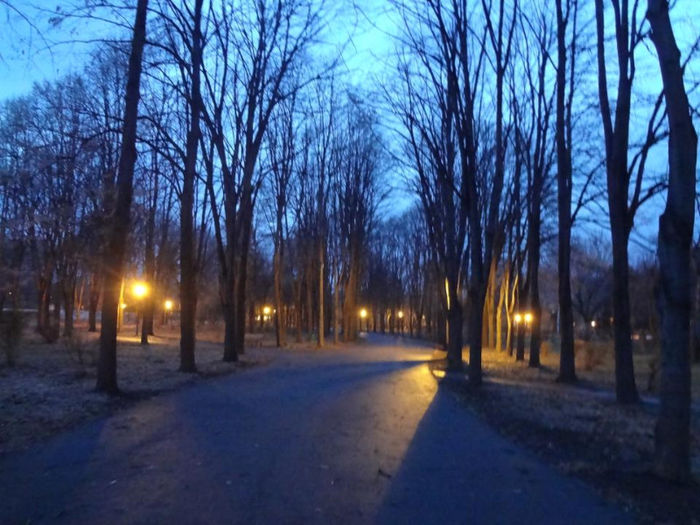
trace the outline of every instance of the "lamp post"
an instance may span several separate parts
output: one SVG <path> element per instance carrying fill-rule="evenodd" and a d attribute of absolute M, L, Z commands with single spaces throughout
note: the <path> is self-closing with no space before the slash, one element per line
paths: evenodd
<path fill-rule="evenodd" d="M 168 299 L 167 298 L 164 302 L 164 316 L 165 314 L 164 324 L 168 324 L 169 325 L 170 316 L 172 309 L 173 311 L 174 304 L 172 300 Z"/>
<path fill-rule="evenodd" d="M 265 324 L 269 319 L 272 312 L 272 308 L 269 306 L 264 306 L 262 310 L 261 323 L 261 330 L 264 328 Z"/>
<path fill-rule="evenodd" d="M 137 301 L 136 318 L 136 328 L 135 335 L 138 335 L 139 325 L 139 318 L 142 317 L 143 299 L 147 296 L 149 291 L 147 284 L 140 282 L 135 282 L 132 287 L 132 294 Z M 146 345 L 148 344 L 148 333 L 144 330 L 141 331 L 141 344 Z"/>
<path fill-rule="evenodd" d="M 361 320 L 366 320 L 366 319 L 368 315 L 367 310 L 364 308 L 362 308 L 359 313 Z M 360 330 L 362 330 L 362 326 L 360 321 Z"/>
<path fill-rule="evenodd" d="M 397 316 L 399 320 L 399 330 L 402 335 L 403 335 L 404 330 L 403 329 L 403 323 L 404 313 L 401 309 L 397 312 Z"/>

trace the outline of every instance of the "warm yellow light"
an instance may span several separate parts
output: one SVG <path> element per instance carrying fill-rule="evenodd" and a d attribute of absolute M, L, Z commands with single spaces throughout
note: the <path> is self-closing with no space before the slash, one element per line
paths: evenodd
<path fill-rule="evenodd" d="M 591 322 L 591 327 L 594 328 L 596 327 L 596 322 L 597 321 L 593 320 Z"/>
<path fill-rule="evenodd" d="M 529 313 L 525 313 L 524 318 L 525 322 L 527 323 L 531 323 L 533 319 L 533 315 L 532 314 L 528 312 Z"/>
<path fill-rule="evenodd" d="M 267 316 L 268 315 L 271 313 L 271 308 L 268 306 L 264 306 L 263 309 L 263 314 Z"/>
<path fill-rule="evenodd" d="M 366 318 L 368 314 L 367 315 L 367 310 L 364 308 L 362 308 L 359 313 L 361 318 L 364 319 Z"/>
<path fill-rule="evenodd" d="M 404 317 L 404 314 L 402 310 L 399 310 L 397 314 L 398 318 L 401 319 Z"/>
<path fill-rule="evenodd" d="M 168 310 L 172 310 L 174 305 L 173 301 L 171 300 L 165 300 L 164 305 L 165 309 Z"/>
<path fill-rule="evenodd" d="M 148 287 L 145 283 L 141 282 L 135 282 L 132 288 L 132 292 L 134 296 L 138 299 L 145 297 L 148 293 Z"/>
<path fill-rule="evenodd" d="M 514 317 L 514 320 L 516 324 L 519 324 L 522 320 L 522 315 L 518 313 L 516 313 Z"/>
<path fill-rule="evenodd" d="M 123 311 L 127 306 L 126 303 L 121 303 L 120 306 L 120 307 Z"/>

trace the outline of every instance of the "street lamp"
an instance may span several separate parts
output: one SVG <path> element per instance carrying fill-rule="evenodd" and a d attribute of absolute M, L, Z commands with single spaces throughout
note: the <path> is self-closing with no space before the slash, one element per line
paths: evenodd
<path fill-rule="evenodd" d="M 169 324 L 169 322 L 170 314 L 174 307 L 174 303 L 171 299 L 166 299 L 164 302 L 165 323 L 163 324 Z"/>
<path fill-rule="evenodd" d="M 524 314 L 524 319 L 525 323 L 529 325 L 532 322 L 533 318 L 533 317 L 532 313 L 528 312 Z"/>
<path fill-rule="evenodd" d="M 359 315 L 362 320 L 366 320 L 368 313 L 366 309 L 364 308 L 362 308 L 359 313 Z M 361 322 L 360 324 L 360 329 L 362 329 Z"/>
<path fill-rule="evenodd" d="M 520 324 L 522 321 L 522 316 L 520 313 L 516 313 L 514 317 L 515 324 Z"/>
<path fill-rule="evenodd" d="M 137 301 L 140 308 L 137 308 L 136 328 L 135 335 L 138 335 L 139 325 L 139 316 L 143 317 L 143 313 L 141 310 L 143 309 L 142 300 L 149 294 L 149 288 L 147 284 L 143 282 L 137 281 L 132 286 L 132 294 Z M 142 322 L 141 344 L 148 344 L 148 335 Z"/>

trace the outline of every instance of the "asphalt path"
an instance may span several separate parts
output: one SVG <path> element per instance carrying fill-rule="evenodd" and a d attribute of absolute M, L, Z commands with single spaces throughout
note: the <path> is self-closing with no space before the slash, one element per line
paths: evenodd
<path fill-rule="evenodd" d="M 282 352 L 271 364 L 202 383 L 144 401 L 110 416 L 94 420 L 23 452 L 0 458 L 0 523 L 239 523 L 244 524 L 319 523 L 563 523 L 627 523 L 633 518 L 603 502 L 591 488 L 550 468 L 523 449 L 501 437 L 464 407 L 456 395 L 433 378 L 428 365 L 433 349 L 403 339 L 372 336 L 355 346 L 312 352 Z"/>

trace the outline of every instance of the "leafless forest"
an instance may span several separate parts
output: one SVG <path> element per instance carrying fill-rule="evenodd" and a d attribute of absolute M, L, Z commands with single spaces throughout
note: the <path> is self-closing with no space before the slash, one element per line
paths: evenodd
<path fill-rule="evenodd" d="M 48 343 L 75 337 L 76 331 L 100 332 L 96 390 L 118 393 L 118 335 L 135 321 L 143 344 L 167 324 L 179 326 L 180 372 L 196 372 L 198 330 L 220 330 L 222 360 L 236 361 L 258 332 L 273 332 L 277 348 L 304 341 L 320 347 L 354 341 L 362 331 L 376 331 L 432 340 L 446 349 L 447 374 L 465 369 L 474 389 L 482 383 L 482 349 L 495 349 L 536 369 L 545 342 L 558 354 L 557 382 L 577 383 L 576 352 L 589 341 L 609 341 L 614 353 L 615 397 L 623 405 L 640 401 L 633 357 L 644 340 L 652 340 L 659 357 L 653 386 L 661 399 L 656 433 L 655 473 L 677 481 L 690 478 L 691 366 L 700 360 L 696 273 L 700 236 L 694 235 L 697 138 L 695 134 L 697 35 L 676 25 L 667 1 L 387 0 L 383 36 L 391 45 L 375 83 L 358 82 L 343 58 L 363 34 L 333 40 L 339 23 L 363 20 L 363 5 L 319 0 L 158 0 L 79 2 L 53 13 L 28 9 L 11 0 L 0 0 L 0 11 L 14 17 L 51 16 L 54 29 L 73 23 L 102 24 L 115 34 L 93 44 L 90 61 L 79 72 L 36 83 L 29 93 L 0 101 L 0 325 L 8 366 L 21 356 L 22 335 L 34 330 Z M 641 249 L 633 237 L 640 215 L 651 243 Z"/>

